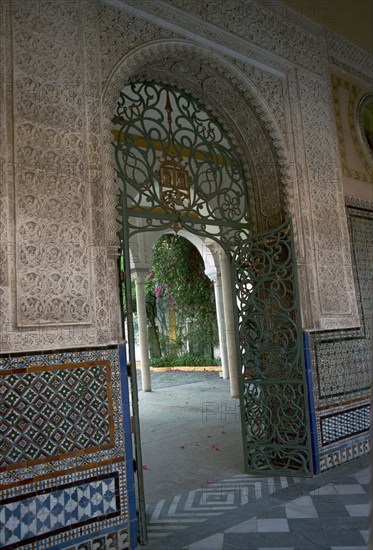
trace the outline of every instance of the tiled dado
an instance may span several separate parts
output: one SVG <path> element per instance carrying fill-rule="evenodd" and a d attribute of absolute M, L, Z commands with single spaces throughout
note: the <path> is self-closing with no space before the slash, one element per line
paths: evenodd
<path fill-rule="evenodd" d="M 337 406 L 326 407 L 326 410 L 320 409 L 317 414 L 320 430 L 318 435 L 320 452 L 320 471 L 322 471 L 358 457 L 369 452 L 370 444 L 370 413 L 371 409 L 369 401 L 366 399 L 356 401 L 354 406 L 350 403 L 341 403 Z"/>
<path fill-rule="evenodd" d="M 1 448 L 2 454 L 0 469 L 19 468 L 20 463 L 25 466 L 55 459 L 57 456 L 88 453 L 114 447 L 114 428 L 112 408 L 112 397 L 109 360 L 73 364 L 53 365 L 6 370 L 0 370 L 1 392 L 5 397 L 0 406 L 0 431 L 2 438 Z"/>
<path fill-rule="evenodd" d="M 313 437 L 314 453 L 318 458 L 317 473 L 367 453 L 370 447 L 370 417 L 371 369 L 373 322 L 373 203 L 362 202 L 354 199 L 347 199 L 346 205 L 353 262 L 355 289 L 357 297 L 361 323 L 359 328 L 340 331 L 316 332 L 306 337 L 306 360 L 312 373 L 310 384 L 310 413 L 314 428 Z"/>
<path fill-rule="evenodd" d="M 370 427 L 370 404 L 366 404 L 355 408 L 336 413 L 327 414 L 320 417 L 321 433 L 321 440 L 323 445 L 325 445 L 348 438 L 353 435 L 357 435 L 369 431 Z"/>
<path fill-rule="evenodd" d="M 326 452 L 320 456 L 320 471 L 322 472 L 326 470 L 344 463 L 359 457 L 368 453 L 370 449 L 370 442 L 368 438 L 365 438 L 360 441 L 352 442 L 348 443 L 330 451 Z"/>
<path fill-rule="evenodd" d="M 46 489 L 37 488 L 37 490 L 3 500 L 0 512 L 0 523 L 3 527 L 0 532 L 0 543 L 1 547 L 8 550 L 22 546 L 30 547 L 37 542 L 37 548 L 46 549 L 62 544 L 68 540 L 75 540 L 98 530 L 113 527 L 123 522 L 126 510 L 126 503 L 121 501 L 120 481 L 125 484 L 123 467 L 121 472 L 115 470 L 109 473 L 89 477 L 79 482 L 59 483 L 57 487 L 50 487 Z"/>
<path fill-rule="evenodd" d="M 121 550 L 129 548 L 135 545 L 136 515 L 135 507 L 128 388 L 124 346 L 106 348 L 5 356 L 0 356 L 0 432 L 1 436 L 0 491 L 0 547 L 8 549 L 40 550 L 70 548 L 88 549 L 99 547 Z"/>
<path fill-rule="evenodd" d="M 25 481 L 84 467 L 88 464 L 96 465 L 123 457 L 124 445 L 120 371 L 118 351 L 118 347 L 110 348 L 69 351 L 0 357 L 0 379 L 1 383 L 0 420 L 1 444 L 0 485 L 17 484 L 21 478 Z"/>

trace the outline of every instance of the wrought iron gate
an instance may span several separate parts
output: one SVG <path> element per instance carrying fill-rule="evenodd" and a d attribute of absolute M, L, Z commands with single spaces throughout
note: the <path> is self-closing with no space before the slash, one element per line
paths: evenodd
<path fill-rule="evenodd" d="M 251 237 L 233 253 L 238 313 L 238 330 L 242 372 L 241 405 L 245 459 L 248 472 L 254 473 L 311 475 L 312 453 L 311 449 L 302 335 L 298 302 L 298 293 L 291 222 L 287 222 L 270 232 Z"/>
<path fill-rule="evenodd" d="M 135 234 L 146 231 L 187 231 L 217 242 L 232 259 L 232 278 L 236 283 L 234 301 L 238 306 L 237 324 L 240 354 L 238 364 L 242 366 L 241 404 L 246 470 L 255 473 L 310 474 L 311 457 L 302 348 L 302 335 L 299 321 L 294 253 L 292 242 L 291 227 L 288 223 L 269 233 L 251 237 L 247 185 L 240 160 L 230 137 L 218 120 L 194 99 L 176 88 L 152 83 L 135 83 L 125 87 L 120 96 L 113 122 L 113 130 L 119 193 L 118 211 L 120 215 L 122 251 L 125 263 L 129 355 L 132 371 L 132 401 L 135 424 L 136 455 L 138 464 L 139 516 L 142 542 L 146 542 L 145 509 L 141 465 L 141 454 L 130 282 L 130 240 Z"/>

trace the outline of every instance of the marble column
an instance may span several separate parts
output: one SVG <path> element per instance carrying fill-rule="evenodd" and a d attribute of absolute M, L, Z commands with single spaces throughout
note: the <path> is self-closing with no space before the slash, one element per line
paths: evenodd
<path fill-rule="evenodd" d="M 221 277 L 220 270 L 221 269 L 217 269 L 216 276 L 212 278 L 214 285 L 216 312 L 218 329 L 219 341 L 220 352 L 222 365 L 223 379 L 229 379 L 229 366 L 228 362 L 226 341 L 225 324 L 224 312 Z"/>
<path fill-rule="evenodd" d="M 136 290 L 136 302 L 137 306 L 138 328 L 139 332 L 140 354 L 141 368 L 142 390 L 145 392 L 151 392 L 151 386 L 150 369 L 147 322 L 145 300 L 144 277 L 144 272 L 139 270 L 135 272 Z"/>
<path fill-rule="evenodd" d="M 237 360 L 236 338 L 235 333 L 234 310 L 232 285 L 229 261 L 223 250 L 219 250 L 219 254 L 223 301 L 224 307 L 225 329 L 227 350 L 229 369 L 231 397 L 235 398 L 239 398 L 239 376 Z"/>

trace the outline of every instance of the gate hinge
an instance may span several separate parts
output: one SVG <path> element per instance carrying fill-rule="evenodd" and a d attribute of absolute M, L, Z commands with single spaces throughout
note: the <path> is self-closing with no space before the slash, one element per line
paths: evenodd
<path fill-rule="evenodd" d="M 134 420 L 134 416 L 132 416 L 130 417 L 131 433 L 135 433 L 135 427 Z"/>
<path fill-rule="evenodd" d="M 125 278 L 125 273 L 124 271 L 120 271 L 120 281 L 123 282 L 124 282 Z"/>
<path fill-rule="evenodd" d="M 133 471 L 136 472 L 137 472 L 137 463 L 135 459 L 133 461 Z"/>
<path fill-rule="evenodd" d="M 127 363 L 127 375 L 130 379 L 131 377 L 131 363 Z"/>

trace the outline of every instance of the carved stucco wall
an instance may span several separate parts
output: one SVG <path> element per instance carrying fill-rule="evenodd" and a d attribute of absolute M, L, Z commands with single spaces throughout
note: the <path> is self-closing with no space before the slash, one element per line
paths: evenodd
<path fill-rule="evenodd" d="M 332 67 L 332 77 L 333 97 L 337 132 L 342 166 L 344 191 L 346 195 L 351 195 L 364 200 L 373 200 L 373 153 L 369 148 L 364 136 L 359 115 L 359 105 L 365 95 L 373 93 L 373 81 L 369 82 L 360 79 L 355 76 L 342 71 L 336 67 Z"/>
<path fill-rule="evenodd" d="M 33 1 L 16 0 L 2 3 L 2 58 L 1 149 L 1 248 L 5 257 L 1 264 L 1 346 L 3 350 L 26 350 L 116 342 L 120 336 L 115 256 L 117 246 L 113 152 L 110 142 L 111 118 L 119 91 L 131 76 L 140 78 L 152 68 L 154 79 L 179 67 L 175 82 L 189 81 L 186 87 L 240 130 L 236 137 L 250 169 L 256 169 L 262 195 L 254 207 L 270 206 L 271 191 L 266 170 L 261 177 L 260 148 L 253 137 L 255 123 L 262 140 L 267 140 L 273 180 L 282 178 L 286 208 L 295 221 L 298 260 L 303 304 L 303 322 L 309 328 L 334 328 L 354 326 L 358 318 L 352 279 L 346 220 L 343 207 L 340 167 L 332 111 L 328 64 L 324 36 L 318 25 L 299 23 L 298 18 L 277 2 L 191 2 L 186 0 L 106 2 L 97 0 Z"/>
<path fill-rule="evenodd" d="M 117 288 L 115 271 L 105 245 L 101 164 L 100 70 L 98 36 L 98 7 L 95 3 L 71 0 L 58 4 L 54 2 L 22 2 L 17 0 L 2 3 L 3 47 L 6 53 L 5 101 L 2 116 L 2 144 L 7 144 L 2 156 L 2 175 L 3 195 L 7 201 L 3 221 L 6 230 L 1 235 L 2 247 L 7 253 L 7 262 L 2 262 L 3 271 L 10 277 L 2 287 L 1 350 L 25 350 L 85 346 L 118 340 L 118 317 L 111 287 Z"/>
<path fill-rule="evenodd" d="M 256 111 L 267 128 L 277 152 L 282 171 L 282 180 L 286 188 L 286 204 L 296 223 L 298 262 L 302 292 L 304 325 L 310 328 L 340 328 L 358 324 L 358 320 L 341 183 L 340 165 L 333 118 L 326 46 L 322 31 L 315 25 L 300 29 L 296 19 L 288 12 L 284 21 L 282 5 L 248 2 L 238 5 L 222 3 L 212 8 L 201 2 L 143 2 L 126 1 L 122 12 L 118 10 L 119 27 L 124 35 L 128 16 L 138 15 L 137 21 L 146 21 L 147 38 L 152 21 L 161 22 L 162 32 L 169 31 L 170 39 L 131 52 L 124 58 L 120 55 L 121 39 L 119 34 L 105 60 L 115 68 L 106 86 L 106 91 L 114 86 L 119 91 L 119 83 L 131 77 L 152 77 L 182 83 L 186 89 L 193 89 L 193 78 L 198 72 L 185 63 L 199 56 L 204 68 L 200 73 L 198 96 L 214 106 L 221 104 L 216 110 L 221 113 L 226 110 L 238 128 L 242 128 L 242 117 L 236 115 L 245 111 L 245 98 Z M 184 62 L 178 68 L 184 75 L 165 76 L 181 49 L 179 41 L 172 38 L 176 33 L 189 39 L 196 47 L 184 53 Z M 236 90 L 232 98 L 235 113 L 228 107 L 232 91 L 215 98 L 224 88 L 223 80 L 233 80 Z M 201 84 L 209 64 L 216 72 L 214 85 L 206 91 Z M 245 31 L 241 27 L 242 16 L 257 23 Z M 253 29 L 271 28 L 276 25 L 276 37 L 270 32 L 259 32 Z M 141 29 L 135 26 L 132 30 L 138 45 Z M 260 154 L 254 145 L 250 151 L 255 162 Z M 238 25 L 233 37 L 230 26 L 233 20 Z M 173 11 L 172 5 L 189 12 Z M 242 132 L 247 140 L 251 132 Z M 216 25 L 225 27 L 223 33 Z M 232 11 L 237 14 L 232 20 Z"/>

